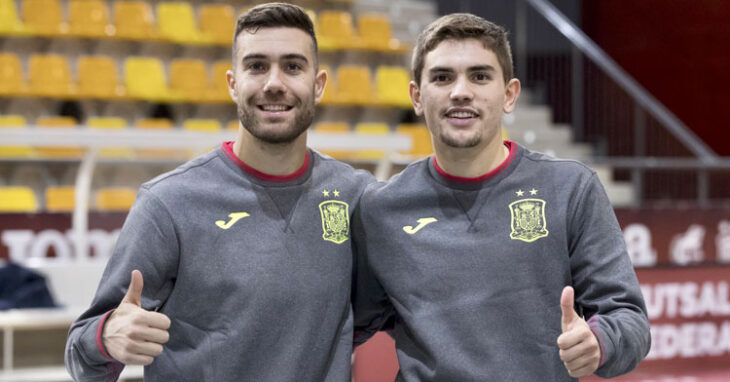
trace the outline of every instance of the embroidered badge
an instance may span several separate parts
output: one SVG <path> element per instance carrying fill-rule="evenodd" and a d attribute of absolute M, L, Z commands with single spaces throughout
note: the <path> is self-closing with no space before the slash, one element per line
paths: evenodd
<path fill-rule="evenodd" d="M 323 235 L 323 239 L 337 244 L 341 244 L 349 239 L 349 205 L 345 202 L 334 200 L 328 200 L 319 204 L 319 208 L 322 221 Z"/>
<path fill-rule="evenodd" d="M 540 238 L 548 236 L 549 233 L 546 227 L 545 210 L 546 201 L 539 199 L 529 198 L 515 201 L 509 205 L 511 213 L 511 229 L 510 238 L 514 240 L 521 240 L 527 242 L 532 242 Z"/>

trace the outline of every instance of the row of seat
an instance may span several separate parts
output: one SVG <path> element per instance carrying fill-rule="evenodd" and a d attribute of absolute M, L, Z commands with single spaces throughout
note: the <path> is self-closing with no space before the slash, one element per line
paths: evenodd
<path fill-rule="evenodd" d="M 0 146 L 0 158 L 80 158 L 84 152 L 84 148 L 60 147 Z M 175 159 L 183 159 L 195 153 L 166 149 L 132 149 L 120 147 L 103 149 L 98 155 L 105 158 L 144 159 L 156 158 Z M 325 134 L 338 134 L 354 132 L 365 135 L 383 135 L 391 133 L 391 127 L 385 123 L 360 123 L 351 128 L 347 122 L 319 122 L 314 127 L 314 132 Z M 423 124 L 401 124 L 395 127 L 395 132 L 411 137 L 413 144 L 411 150 L 400 153 L 413 157 L 421 157 L 430 155 L 432 151 L 429 132 Z M 130 125 L 125 119 L 114 117 L 91 117 L 86 120 L 85 126 L 97 129 L 127 129 Z M 186 119 L 182 125 L 182 129 L 190 131 L 217 132 L 224 128 L 219 121 L 214 119 Z M 341 159 L 377 160 L 383 157 L 384 152 L 379 150 L 360 150 L 356 151 L 329 151 L 328 154 Z M 41 127 L 50 127 L 71 128 L 78 127 L 78 122 L 72 117 L 54 117 L 44 116 L 37 119 L 35 125 Z M 141 129 L 174 129 L 174 123 L 168 119 L 145 118 L 136 121 L 133 127 Z M 21 115 L 0 116 L 0 128 L 27 128 L 27 121 Z M 231 140 L 235 137 L 234 131 L 238 130 L 238 121 L 229 121 L 225 128 L 232 132 Z"/>
<path fill-rule="evenodd" d="M 69 63 L 65 56 L 56 54 L 34 54 L 29 57 L 27 82 L 20 57 L 12 53 L 0 53 L 0 96 L 13 97 L 31 96 L 70 99 L 80 98 L 107 99 L 134 99 L 163 102 L 220 103 L 231 102 L 225 77 L 232 64 L 229 60 L 216 61 L 211 66 L 210 75 L 205 61 L 198 59 L 177 59 L 169 63 L 169 77 L 161 60 L 149 57 L 129 57 L 124 60 L 124 83 L 119 80 L 116 61 L 108 56 L 83 56 L 78 58 L 76 67 L 77 77 L 73 80 Z M 405 68 L 394 66 L 381 66 L 376 69 L 374 82 L 369 67 L 356 65 L 344 65 L 337 68 L 337 76 L 331 76 L 322 103 L 334 105 L 371 105 L 409 107 L 408 85 L 410 78 Z M 333 73 L 329 67 L 323 66 L 326 71 Z"/>
<path fill-rule="evenodd" d="M 73 186 L 52 186 L 45 189 L 42 209 L 36 195 L 32 188 L 23 186 L 1 186 L 0 191 L 0 213 L 33 213 L 42 210 L 49 212 L 69 212 L 73 210 L 75 205 L 75 190 Z M 94 194 L 91 208 L 98 211 L 127 211 L 132 205 L 136 196 L 136 190 L 132 188 L 120 187 L 111 187 L 98 189 Z"/>
<path fill-rule="evenodd" d="M 113 17 L 110 18 L 109 9 L 105 0 L 68 0 L 68 19 L 64 18 L 60 0 L 22 0 L 22 17 L 18 16 L 14 0 L 0 0 L 0 35 L 32 35 L 54 37 L 72 36 L 90 38 L 112 38 L 147 41 L 166 41 L 189 45 L 231 45 L 236 19 L 234 8 L 224 4 L 204 4 L 199 6 L 197 12 L 191 3 L 180 1 L 167 1 L 156 3 L 156 13 L 149 2 L 137 0 L 122 0 L 113 2 Z M 325 10 L 317 14 L 312 11 L 308 12 L 313 21 L 322 50 L 355 49 L 404 52 L 406 46 L 393 38 L 391 25 L 387 15 L 367 13 L 359 16 L 356 30 L 353 23 L 352 15 L 348 12 Z"/>

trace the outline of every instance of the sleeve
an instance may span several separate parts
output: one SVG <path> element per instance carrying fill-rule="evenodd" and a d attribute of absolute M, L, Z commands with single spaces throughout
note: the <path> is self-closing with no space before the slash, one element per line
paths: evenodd
<path fill-rule="evenodd" d="M 648 352 L 651 342 L 647 312 L 635 272 L 629 258 L 624 240 L 614 212 L 604 189 L 594 173 L 578 197 L 568 225 L 570 260 L 572 282 L 576 295 L 576 303 L 598 340 L 601 348 L 601 360 L 596 373 L 599 377 L 609 378 L 626 373 L 635 368 Z"/>
<path fill-rule="evenodd" d="M 394 321 L 395 311 L 386 293 L 369 264 L 368 247 L 368 237 L 362 213 L 363 205 L 362 200 L 355 211 L 353 219 L 353 275 L 352 298 L 354 317 L 354 330 L 353 341 L 355 346 L 363 344 L 379 330 L 388 330 Z"/>
<path fill-rule="evenodd" d="M 104 324 L 111 311 L 119 304 L 128 289 L 131 271 L 138 268 L 142 273 L 144 281 L 142 300 L 142 308 L 149 310 L 159 310 L 171 292 L 178 265 L 179 244 L 172 219 L 162 202 L 148 190 L 141 188 L 138 197 L 130 211 L 119 236 L 114 251 L 107 264 L 98 288 L 90 307 L 72 325 L 69 331 L 65 352 L 65 362 L 67 370 L 76 381 L 116 381 L 123 368 L 122 364 L 110 357 L 104 348 L 101 339 Z"/>

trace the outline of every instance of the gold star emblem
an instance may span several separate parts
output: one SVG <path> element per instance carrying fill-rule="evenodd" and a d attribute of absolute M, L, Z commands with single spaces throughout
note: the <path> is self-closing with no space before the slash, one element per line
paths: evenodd
<path fill-rule="evenodd" d="M 522 191 L 521 189 L 517 191 L 516 194 L 518 196 L 522 196 L 524 195 L 524 191 Z"/>
<path fill-rule="evenodd" d="M 322 192 L 324 197 L 329 197 L 329 191 L 327 190 L 323 190 Z"/>
<path fill-rule="evenodd" d="M 539 190 L 537 190 L 533 188 L 534 189 L 532 189 L 528 192 L 530 192 L 530 195 L 536 195 L 538 191 Z"/>
<path fill-rule="evenodd" d="M 340 192 L 338 190 L 334 190 L 333 193 L 334 197 L 338 197 L 340 196 Z"/>

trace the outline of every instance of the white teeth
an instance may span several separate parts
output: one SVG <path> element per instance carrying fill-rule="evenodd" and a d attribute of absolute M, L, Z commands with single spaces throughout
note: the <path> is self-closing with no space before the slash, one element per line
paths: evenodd
<path fill-rule="evenodd" d="M 275 112 L 280 111 L 286 111 L 288 108 L 288 106 L 282 105 L 261 105 L 262 109 L 266 111 L 271 111 Z"/>
<path fill-rule="evenodd" d="M 461 111 L 459 112 L 454 112 L 448 113 L 449 118 L 450 117 L 457 118 L 473 118 L 477 115 L 471 112 Z"/>

